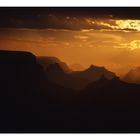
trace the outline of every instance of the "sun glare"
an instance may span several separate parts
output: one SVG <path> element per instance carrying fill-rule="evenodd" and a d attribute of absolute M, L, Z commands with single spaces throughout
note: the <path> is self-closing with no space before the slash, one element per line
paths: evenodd
<path fill-rule="evenodd" d="M 116 24 L 118 27 L 116 28 L 121 29 L 127 29 L 140 31 L 140 20 L 116 20 Z"/>

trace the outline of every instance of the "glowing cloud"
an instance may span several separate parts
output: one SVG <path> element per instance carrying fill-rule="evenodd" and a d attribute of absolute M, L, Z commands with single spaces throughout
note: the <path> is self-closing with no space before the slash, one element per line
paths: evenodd
<path fill-rule="evenodd" d="M 134 40 L 128 43 L 123 43 L 119 45 L 121 46 L 117 46 L 114 48 L 122 48 L 126 49 L 133 50 L 140 48 L 140 40 Z"/>
<path fill-rule="evenodd" d="M 105 18 L 101 17 L 97 18 L 98 17 L 84 17 L 66 16 L 51 15 L 53 14 L 49 15 L 45 18 L 42 19 L 44 19 L 43 22 L 50 25 L 48 28 L 60 29 L 73 30 L 81 30 L 83 32 L 88 32 L 92 30 L 114 30 L 112 31 L 119 30 L 129 31 L 131 30 L 136 31 L 140 31 L 140 20 L 128 19 L 113 19 L 113 17 L 112 16 L 104 17 Z"/>
<path fill-rule="evenodd" d="M 88 36 L 83 36 L 77 35 L 75 36 L 74 37 L 74 38 L 79 39 L 88 39 Z"/>
<path fill-rule="evenodd" d="M 116 20 L 116 23 L 118 27 L 116 28 L 121 29 L 130 29 L 140 31 L 140 20 Z"/>
<path fill-rule="evenodd" d="M 86 20 L 90 27 L 91 25 L 92 24 L 95 29 L 100 29 L 100 30 L 104 29 L 119 30 L 131 30 L 140 31 L 140 20 L 124 20 L 108 19 L 102 19 L 104 20 L 100 19 L 93 19 L 89 18 L 91 19 Z"/>

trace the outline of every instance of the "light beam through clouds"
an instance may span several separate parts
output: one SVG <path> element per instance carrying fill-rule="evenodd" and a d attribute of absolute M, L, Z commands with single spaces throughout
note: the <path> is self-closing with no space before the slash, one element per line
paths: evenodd
<path fill-rule="evenodd" d="M 139 62 L 140 62 L 140 19 L 128 19 L 114 18 L 113 14 L 104 17 L 92 16 L 79 16 L 66 15 L 68 16 L 51 14 L 47 15 L 38 15 L 39 22 L 38 25 L 44 28 L 28 28 L 0 28 L 0 50 L 18 50 L 29 51 L 33 53 L 38 56 L 40 55 L 47 56 L 53 56 L 57 57 L 61 59 L 70 65 L 77 63 L 86 67 L 92 64 L 98 65 L 100 66 L 104 66 L 113 71 L 119 74 L 122 73 L 123 69 L 133 67 L 140 66 Z M 20 24 L 24 25 L 21 20 Z M 17 23 L 15 18 L 14 22 Z"/>

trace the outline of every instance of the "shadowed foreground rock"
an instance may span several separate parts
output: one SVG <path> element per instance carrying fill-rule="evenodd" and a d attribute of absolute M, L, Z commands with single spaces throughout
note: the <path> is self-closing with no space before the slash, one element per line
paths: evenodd
<path fill-rule="evenodd" d="M 1 120 L 0 128 L 0 132 L 58 132 L 117 132 L 140 132 L 140 85 L 135 84 L 131 84 L 121 81 L 119 78 L 115 77 L 107 78 L 104 74 L 94 81 L 90 82 L 84 89 L 80 91 L 76 91 L 70 88 L 66 88 L 59 85 L 49 80 L 42 66 L 37 63 L 36 58 L 33 54 L 27 52 L 9 51 L 0 51 L 0 122 Z M 58 64 L 54 64 L 46 71 L 49 73 L 58 73 L 60 74 L 64 72 L 59 69 Z M 64 82 L 66 80 L 63 78 Z"/>

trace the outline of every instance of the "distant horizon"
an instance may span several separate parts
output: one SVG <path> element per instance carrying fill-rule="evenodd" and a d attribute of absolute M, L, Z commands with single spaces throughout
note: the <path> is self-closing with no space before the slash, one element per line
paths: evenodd
<path fill-rule="evenodd" d="M 63 62 L 73 71 L 83 71 L 87 69 L 92 65 L 98 67 L 103 67 L 110 71 L 115 73 L 115 74 L 121 78 L 122 77 L 127 74 L 130 70 L 133 70 L 139 67 L 140 67 L 140 65 L 132 67 L 130 67 L 126 69 L 124 67 L 125 71 L 125 72 L 122 73 L 118 72 L 115 70 L 107 66 L 103 65 L 96 64 L 92 63 L 86 66 L 84 65 L 81 64 L 83 63 L 75 63 L 77 62 L 70 64 L 68 63 L 64 60 L 56 56 L 50 55 L 35 55 L 34 53 L 27 50 L 11 50 L 13 49 L 9 50 L 11 49 L 7 50 L 3 49 L 4 50 L 0 50 L 1 51 L 10 51 L 23 52 L 27 52 L 31 53 L 37 57 L 52 57 L 58 59 L 62 62 Z M 80 68 L 72 67 L 74 66 L 72 65 L 78 65 L 82 67 Z"/>
<path fill-rule="evenodd" d="M 118 75 L 123 75 L 131 69 L 135 68 L 140 66 L 140 38 L 139 40 L 140 32 L 140 16 L 136 13 L 140 13 L 140 9 L 136 8 L 128 7 L 129 8 L 117 7 L 112 8 L 110 7 L 101 7 L 77 8 L 79 7 L 71 8 L 61 8 L 48 7 L 44 8 L 0 8 L 0 19 L 2 19 L 0 25 L 0 50 L 12 50 L 27 51 L 31 52 L 37 56 L 51 56 L 56 57 L 67 63 L 70 66 L 75 64 L 79 65 L 79 68 L 85 68 L 92 64 L 100 66 L 104 66 L 108 69 L 114 72 Z"/>

